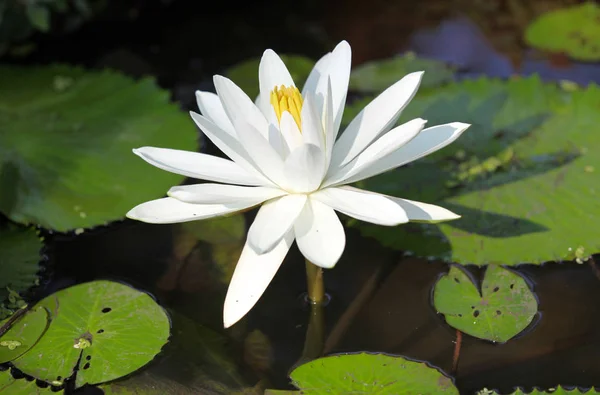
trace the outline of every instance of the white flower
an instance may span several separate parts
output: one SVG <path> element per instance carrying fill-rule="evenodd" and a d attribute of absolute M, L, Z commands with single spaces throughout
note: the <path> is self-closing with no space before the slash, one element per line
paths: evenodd
<path fill-rule="evenodd" d="M 294 240 L 307 260 L 323 268 L 331 268 L 337 263 L 345 247 L 344 229 L 334 210 L 363 221 L 392 227 L 410 221 L 444 221 L 460 217 L 441 207 L 366 191 L 344 185 L 382 173 L 418 159 L 451 143 L 470 125 L 453 123 L 423 129 L 426 121 L 419 118 L 393 128 L 402 110 L 416 94 L 423 72 L 409 74 L 379 95 L 350 123 L 336 141 L 346 99 L 351 65 L 351 48 L 345 40 L 317 62 L 300 93 L 281 59 L 271 49 L 264 52 L 259 69 L 260 95 L 255 103 L 229 79 L 216 75 L 214 79 L 217 94 L 197 91 L 198 105 L 203 115 L 191 112 L 192 119 L 206 135 L 230 160 L 200 153 L 150 147 L 136 148 L 135 153 L 152 165 L 184 176 L 216 182 L 174 187 L 169 190 L 168 197 L 140 204 L 128 213 L 128 217 L 150 223 L 175 223 L 221 216 L 262 204 L 248 234 L 246 243 L 230 283 L 224 306 L 224 326 L 229 327 L 243 317 L 256 303 L 276 273 Z"/>

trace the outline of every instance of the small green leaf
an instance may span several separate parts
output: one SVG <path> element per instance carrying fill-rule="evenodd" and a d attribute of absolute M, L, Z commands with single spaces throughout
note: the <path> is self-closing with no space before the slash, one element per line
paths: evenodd
<path fill-rule="evenodd" d="M 514 272 L 503 268 L 497 265 L 489 265 L 486 270 L 482 285 L 481 294 L 469 277 L 460 267 L 453 265 L 448 273 L 439 279 L 434 288 L 434 306 L 439 313 L 444 314 L 447 323 L 451 326 L 472 336 L 497 342 L 505 342 L 520 333 L 530 324 L 537 312 L 537 301 L 524 278 Z"/>
<path fill-rule="evenodd" d="M 351 90 L 366 93 L 376 93 L 381 92 L 389 87 L 411 72 L 421 71 L 425 71 L 421 85 L 421 89 L 434 88 L 452 80 L 453 76 L 453 72 L 449 67 L 442 63 L 437 61 L 419 58 L 410 53 L 395 58 L 368 62 L 359 66 L 351 72 L 349 88 Z"/>
<path fill-rule="evenodd" d="M 459 394 L 451 379 L 436 369 L 431 367 L 424 363 L 412 361 L 399 357 L 382 354 L 356 353 L 330 356 L 311 361 L 294 369 L 290 376 L 294 385 L 301 390 L 303 394 L 356 393 L 391 393 L 399 395 L 430 394 Z"/>
<path fill-rule="evenodd" d="M 26 6 L 26 11 L 27 17 L 32 26 L 39 30 L 43 32 L 48 32 L 50 29 L 50 12 L 47 6 L 33 3 Z"/>
<path fill-rule="evenodd" d="M 4 371 L 0 371 L 0 394 L 11 395 L 49 395 L 55 393 L 50 387 L 46 388 L 42 388 L 38 387 L 35 380 L 29 381 L 23 378 L 21 379 L 17 379 L 13 378 L 9 370 Z"/>
<path fill-rule="evenodd" d="M 137 370 L 152 360 L 169 338 L 170 324 L 165 311 L 149 295 L 122 284 L 108 281 L 95 281 L 74 286 L 58 292 L 41 301 L 38 305 L 46 307 L 51 313 L 52 319 L 49 328 L 36 345 L 27 353 L 13 361 L 14 365 L 27 374 L 50 383 L 59 382 L 72 375 L 79 361 L 79 368 L 76 378 L 76 388 L 88 384 L 96 384 L 116 379 Z"/>
<path fill-rule="evenodd" d="M 199 221 L 186 222 L 181 224 L 184 230 L 196 236 L 198 240 L 205 241 L 212 244 L 221 244 L 234 243 L 244 239 L 246 231 L 245 226 L 245 222 L 243 214 L 234 214 L 236 215 L 225 216 Z"/>
<path fill-rule="evenodd" d="M 123 218 L 126 212 L 139 203 L 164 196 L 168 188 L 181 182 L 183 177 L 151 166 L 132 153 L 132 149 L 144 146 L 166 147 L 194 151 L 197 147 L 197 133 L 193 123 L 176 105 L 169 103 L 169 92 L 159 89 L 152 79 L 135 80 L 111 71 L 85 71 L 79 68 L 55 65 L 40 67 L 0 66 L 0 122 L 2 129 L 0 136 L 0 210 L 14 222 L 38 224 L 46 228 L 62 231 L 92 227 Z"/>
<path fill-rule="evenodd" d="M 600 61 L 600 47 L 598 43 L 600 39 L 600 7 L 595 1 L 589 1 L 584 3 L 561 9 L 550 11 L 538 17 L 527 28 L 525 34 L 525 41 L 531 46 L 546 51 L 560 53 L 565 53 L 572 58 L 581 61 Z"/>
<path fill-rule="evenodd" d="M 0 302 L 9 296 L 9 289 L 15 292 L 22 292 L 35 285 L 38 278 L 37 273 L 39 271 L 40 251 L 43 245 L 35 230 L 23 227 L 19 227 L 11 225 L 0 226 Z"/>
<path fill-rule="evenodd" d="M 0 337 L 0 363 L 12 361 L 32 348 L 45 331 L 48 326 L 49 320 L 49 315 L 47 310 L 43 306 L 39 306 L 26 313 L 16 321 L 4 335 Z M 10 318 L 0 322 L 0 328 L 11 319 Z"/>
<path fill-rule="evenodd" d="M 259 94 L 258 72 L 260 61 L 259 57 L 245 61 L 231 67 L 226 71 L 226 75 L 242 89 L 248 96 L 254 100 Z M 306 57 L 294 55 L 279 55 L 288 69 L 297 87 L 302 87 L 305 81 L 313 67 L 315 62 L 313 60 Z"/>

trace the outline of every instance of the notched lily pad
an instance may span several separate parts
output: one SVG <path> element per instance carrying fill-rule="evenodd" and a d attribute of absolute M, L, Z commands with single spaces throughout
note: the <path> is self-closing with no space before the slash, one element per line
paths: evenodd
<path fill-rule="evenodd" d="M 451 379 L 438 370 L 424 363 L 409 360 L 402 357 L 370 353 L 355 353 L 330 356 L 311 361 L 294 369 L 290 375 L 293 385 L 300 389 L 302 394 L 347 393 L 391 393 L 400 395 L 407 394 L 459 394 Z"/>
<path fill-rule="evenodd" d="M 49 395 L 55 393 L 51 387 L 43 388 L 38 387 L 35 381 L 29 381 L 25 379 L 17 379 L 13 378 L 9 370 L 0 372 L 0 394 L 13 395 Z"/>
<path fill-rule="evenodd" d="M 168 340 L 170 329 L 170 322 L 165 312 L 149 295 L 122 284 L 109 281 L 95 281 L 74 286 L 60 291 L 41 301 L 39 305 L 47 308 L 52 313 L 52 321 L 45 334 L 30 351 L 13 361 L 14 365 L 25 373 L 47 382 L 57 384 L 73 374 L 79 362 L 75 383 L 78 388 L 86 384 L 96 384 L 112 380 L 126 375 L 149 363 Z"/>
<path fill-rule="evenodd" d="M 440 278 L 434 288 L 433 298 L 435 310 L 444 315 L 447 323 L 451 326 L 472 336 L 496 342 L 505 342 L 523 331 L 532 321 L 537 312 L 538 304 L 536 299 L 529 286 L 523 277 L 514 272 L 496 265 L 489 265 L 486 270 L 482 284 L 481 294 L 469 276 L 458 266 L 453 265 L 448 273 Z"/>
<path fill-rule="evenodd" d="M 142 146 L 166 147 L 194 151 L 197 147 L 197 132 L 189 118 L 176 105 L 169 103 L 169 93 L 161 89 L 150 79 L 134 80 L 112 71 L 91 71 L 60 65 L 38 67 L 0 66 L 0 73 L 0 122 L 2 129 L 0 136 L 0 210 L 13 221 L 63 231 L 96 226 L 122 218 L 129 209 L 142 202 L 161 197 L 169 187 L 183 181 L 182 176 L 157 169 L 153 170 L 130 150 Z"/>
<path fill-rule="evenodd" d="M 49 320 L 49 314 L 45 307 L 39 306 L 29 311 L 13 323 L 6 333 L 0 337 L 0 363 L 12 361 L 32 348 L 45 331 L 48 326 Z M 0 328 L 11 319 L 10 318 L 0 322 Z"/>
<path fill-rule="evenodd" d="M 600 61 L 600 6 L 593 0 L 588 2 L 561 9 L 550 11 L 540 16 L 529 25 L 525 33 L 525 40 L 531 46 L 545 51 L 563 53 L 574 59 L 584 61 Z"/>

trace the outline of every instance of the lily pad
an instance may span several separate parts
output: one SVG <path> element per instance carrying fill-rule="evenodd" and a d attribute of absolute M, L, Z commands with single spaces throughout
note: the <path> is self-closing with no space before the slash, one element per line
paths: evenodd
<path fill-rule="evenodd" d="M 60 291 L 41 301 L 39 305 L 47 308 L 51 312 L 52 318 L 51 324 L 44 335 L 30 351 L 13 361 L 14 365 L 25 373 L 50 383 L 60 383 L 66 378 L 71 376 L 78 367 L 75 383 L 77 388 L 87 384 L 96 384 L 116 379 L 131 373 L 150 362 L 168 340 L 170 328 L 170 322 L 165 312 L 149 295 L 122 284 L 109 281 L 95 281 L 74 286 Z"/>
<path fill-rule="evenodd" d="M 452 80 L 453 78 L 453 70 L 442 62 L 426 59 L 416 57 L 412 52 L 407 54 L 390 59 L 373 61 L 362 64 L 353 70 L 350 77 L 349 89 L 354 91 L 366 93 L 376 93 L 381 92 L 411 72 L 421 71 L 425 71 L 421 85 L 421 89 L 434 88 Z"/>
<path fill-rule="evenodd" d="M 0 363 L 12 361 L 32 348 L 45 331 L 48 326 L 49 320 L 49 314 L 45 307 L 39 306 L 24 314 L 24 316 L 19 318 L 8 330 L 5 334 L 0 337 Z M 10 318 L 0 322 L 0 327 L 6 324 Z"/>
<path fill-rule="evenodd" d="M 0 394 L 13 395 L 49 395 L 55 393 L 50 387 L 46 388 L 42 388 L 38 387 L 35 381 L 29 381 L 25 379 L 14 379 L 9 370 L 0 372 Z"/>
<path fill-rule="evenodd" d="M 489 265 L 486 270 L 481 289 L 481 294 L 471 279 L 462 268 L 453 265 L 448 273 L 440 278 L 434 288 L 433 298 L 435 310 L 444 315 L 447 323 L 451 326 L 471 336 L 496 342 L 505 342 L 523 331 L 532 321 L 537 312 L 538 303 L 528 284 L 521 275 L 496 265 Z"/>
<path fill-rule="evenodd" d="M 354 222 L 365 235 L 374 237 L 388 246 L 418 255 L 464 264 L 483 265 L 493 263 L 512 265 L 569 259 L 573 251 L 581 247 L 589 255 L 600 252 L 600 237 L 588 229 L 594 229 L 600 194 L 597 184 L 600 167 L 600 156 L 593 154 L 600 149 L 600 133 L 594 133 L 595 124 L 600 124 L 600 90 L 597 86 L 566 92 L 556 85 L 544 83 L 537 77 L 507 81 L 483 79 L 450 84 L 433 92 L 419 94 L 404 112 L 400 122 L 420 116 L 433 125 L 456 121 L 473 124 L 458 140 L 434 154 L 396 170 L 362 181 L 361 187 L 394 196 L 440 205 L 462 215 L 461 219 L 440 224 L 415 224 L 390 228 Z"/>
<path fill-rule="evenodd" d="M 525 32 L 525 41 L 531 46 L 546 51 L 558 53 L 564 53 L 576 60 L 585 61 L 600 61 L 600 7 L 595 1 L 589 1 L 585 3 L 547 12 L 535 19 L 527 28 Z"/>
<path fill-rule="evenodd" d="M 542 395 L 546 394 L 559 395 L 575 395 L 586 394 L 590 395 L 599 394 L 600 392 L 593 389 L 583 390 L 576 388 L 568 389 L 561 386 L 560 386 L 546 390 L 538 390 L 536 389 L 530 392 L 525 392 L 520 388 L 515 391 L 510 395 Z M 477 393 L 477 395 L 497 395 L 500 393 L 484 389 Z"/>
<path fill-rule="evenodd" d="M 404 358 L 382 354 L 362 353 L 329 356 L 312 361 L 295 368 L 290 375 L 293 385 L 300 389 L 303 394 L 354 393 L 391 393 L 400 395 L 405 394 L 459 394 L 451 379 L 438 370 L 424 363 L 409 360 Z"/>
<path fill-rule="evenodd" d="M 35 230 L 29 228 L 7 225 L 4 227 L 0 227 L 0 302 L 9 296 L 9 289 L 15 292 L 22 292 L 35 285 L 38 278 L 37 273 L 39 271 L 40 251 L 43 245 Z"/>
<path fill-rule="evenodd" d="M 246 228 L 243 214 L 234 214 L 236 215 L 224 216 L 201 221 L 194 221 L 182 223 L 181 225 L 185 231 L 191 233 L 199 240 L 205 241 L 212 244 L 223 244 L 239 242 L 245 238 Z"/>
<path fill-rule="evenodd" d="M 258 69 L 259 71 L 260 58 L 254 58 L 242 62 L 233 66 L 226 70 L 225 74 L 243 90 L 249 97 L 254 98 L 258 96 L 259 92 Z M 295 83 L 298 87 L 302 87 L 313 67 L 316 61 L 306 57 L 297 55 L 279 54 L 279 55 L 287 67 Z"/>
<path fill-rule="evenodd" d="M 97 226 L 123 217 L 130 208 L 142 202 L 161 197 L 170 186 L 180 183 L 184 177 L 157 169 L 153 171 L 131 152 L 132 148 L 148 145 L 195 151 L 197 144 L 197 133 L 192 121 L 173 104 L 169 104 L 169 92 L 159 89 L 151 79 L 134 80 L 112 71 L 93 72 L 66 66 L 28 67 L 0 66 L 0 85 L 2 89 L 0 100 L 0 122 L 3 126 L 0 135 L 0 211 L 14 221 L 26 224 L 35 224 L 60 231 Z"/>

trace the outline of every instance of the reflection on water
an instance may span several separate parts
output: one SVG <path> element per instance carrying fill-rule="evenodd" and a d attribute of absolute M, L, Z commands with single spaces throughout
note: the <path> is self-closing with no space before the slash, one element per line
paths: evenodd
<path fill-rule="evenodd" d="M 181 257 L 181 247 L 175 248 L 173 226 L 125 222 L 72 239 L 61 236 L 50 253 L 57 281 L 48 284 L 48 288 L 99 278 L 119 279 L 153 293 L 172 313 L 174 323 L 173 340 L 162 355 L 135 380 L 148 384 L 157 382 L 176 393 L 229 393 L 234 388 L 254 385 L 261 378 L 264 385 L 279 388 L 289 387 L 287 374 L 303 353 L 309 310 L 302 297 L 306 288 L 303 259 L 294 248 L 261 300 L 244 320 L 226 332 L 221 327 L 221 310 L 227 284 L 226 275 L 230 270 L 217 266 L 213 247 L 205 243 L 196 243 L 186 257 Z M 349 229 L 347 249 L 337 267 L 325 273 L 326 286 L 332 298 L 326 309 L 325 352 L 380 351 L 428 361 L 447 372 L 451 369 L 455 333 L 432 308 L 430 297 L 434 282 L 448 269 L 444 263 L 404 258 Z M 513 385 L 549 388 L 558 384 L 586 386 L 600 385 L 600 367 L 597 363 L 600 346 L 597 329 L 600 324 L 600 283 L 588 265 L 564 264 L 549 264 L 542 267 L 523 265 L 518 270 L 531 280 L 540 302 L 541 317 L 535 327 L 502 346 L 464 335 L 457 378 L 457 386 L 467 394 L 485 387 L 509 391 Z M 174 256 L 178 262 L 185 260 L 184 273 L 169 279 L 164 276 L 173 271 Z M 482 269 L 470 268 L 476 278 L 481 278 Z M 232 254 L 230 265 L 235 263 L 236 254 Z"/>

